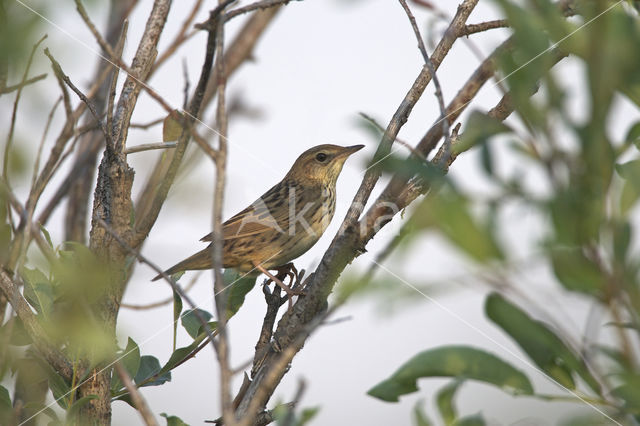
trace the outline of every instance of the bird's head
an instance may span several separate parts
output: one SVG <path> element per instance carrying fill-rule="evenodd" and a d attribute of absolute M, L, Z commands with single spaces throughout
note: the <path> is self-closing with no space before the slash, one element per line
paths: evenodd
<path fill-rule="evenodd" d="M 325 144 L 311 148 L 300 155 L 286 176 L 298 181 L 327 185 L 335 185 L 344 163 L 349 156 L 364 147 L 363 145 L 357 145 L 345 147 L 329 144 Z"/>

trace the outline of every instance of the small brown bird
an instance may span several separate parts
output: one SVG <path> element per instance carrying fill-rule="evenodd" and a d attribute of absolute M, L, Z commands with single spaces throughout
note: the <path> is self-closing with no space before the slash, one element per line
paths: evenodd
<path fill-rule="evenodd" d="M 300 155 L 284 178 L 248 207 L 222 224 L 223 243 L 223 267 L 235 269 L 240 272 L 262 272 L 273 278 L 267 271 L 281 268 L 310 249 L 319 239 L 329 224 L 334 214 L 335 206 L 336 182 L 346 160 L 353 153 L 361 149 L 363 145 L 345 147 L 327 144 L 311 148 Z M 211 245 L 164 271 L 169 275 L 188 270 L 212 269 Z M 201 239 L 201 241 L 214 241 L 211 233 Z M 283 287 L 287 293 L 291 294 L 290 289 Z M 158 275 L 153 280 L 159 279 L 162 275 Z M 275 281 L 282 287 L 282 282 Z"/>

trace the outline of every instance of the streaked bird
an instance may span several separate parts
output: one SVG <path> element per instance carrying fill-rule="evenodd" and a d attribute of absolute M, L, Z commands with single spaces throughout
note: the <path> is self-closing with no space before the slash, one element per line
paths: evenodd
<path fill-rule="evenodd" d="M 264 273 L 271 278 L 289 294 L 293 294 L 290 288 L 272 276 L 267 270 L 280 270 L 285 267 L 293 260 L 305 253 L 316 243 L 328 226 L 335 212 L 336 182 L 346 160 L 350 155 L 361 149 L 364 145 L 357 145 L 345 147 L 327 144 L 311 148 L 300 155 L 284 178 L 249 206 L 222 224 L 223 247 L 223 267 L 246 273 L 255 271 Z M 164 272 L 169 275 L 188 270 L 212 269 L 212 255 L 213 233 L 202 237 L 201 241 L 212 242 L 209 246 L 171 267 Z M 157 275 L 154 281 L 163 276 Z"/>

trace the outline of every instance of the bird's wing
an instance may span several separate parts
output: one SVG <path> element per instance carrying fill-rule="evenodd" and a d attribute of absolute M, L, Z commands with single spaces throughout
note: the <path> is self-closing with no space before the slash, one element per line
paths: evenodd
<path fill-rule="evenodd" d="M 279 196 L 284 196 L 277 186 L 270 190 L 257 200 L 250 206 L 223 223 L 223 236 L 224 240 L 228 240 L 260 234 L 266 232 L 286 232 L 288 228 L 289 218 L 289 212 L 285 202 L 281 203 L 279 207 L 273 207 L 281 200 Z M 213 234 L 210 232 L 199 241 L 213 241 Z M 271 211 L 266 205 L 272 206 Z"/>

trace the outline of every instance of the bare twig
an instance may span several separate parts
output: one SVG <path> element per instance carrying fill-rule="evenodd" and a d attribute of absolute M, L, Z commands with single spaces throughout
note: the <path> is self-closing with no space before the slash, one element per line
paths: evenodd
<path fill-rule="evenodd" d="M 103 133 L 106 139 L 108 146 L 112 147 L 111 136 L 110 132 L 108 132 L 106 127 L 95 107 L 89 98 L 73 84 L 68 76 L 63 71 L 60 65 L 50 53 L 47 47 L 45 48 L 44 53 L 51 61 L 54 72 L 58 78 L 62 79 L 83 102 L 91 112 Z"/>
<path fill-rule="evenodd" d="M 1 91 L 0 89 L 0 95 L 3 94 L 11 93 L 12 92 L 23 88 L 38 81 L 42 80 L 47 77 L 47 73 L 44 73 L 28 79 L 15 85 L 3 87 Z"/>
<path fill-rule="evenodd" d="M 9 184 L 8 173 L 9 155 L 11 148 L 17 115 L 17 110 L 23 89 L 26 85 L 28 74 L 36 51 L 40 44 L 46 39 L 47 35 L 45 35 L 34 44 L 28 60 L 20 83 L 18 84 L 16 97 L 14 101 L 9 131 L 5 145 L 3 161 L 3 166 L 2 177 L 7 184 Z"/>
<path fill-rule="evenodd" d="M 48 115 L 40 142 L 38 148 L 36 156 L 34 163 L 33 170 L 31 185 L 33 187 L 37 179 L 41 156 L 45 141 L 54 115 L 56 110 L 62 99 L 62 97 L 59 97 L 52 107 Z"/>
<path fill-rule="evenodd" d="M 145 151 L 163 149 L 174 148 L 177 146 L 177 142 L 164 142 L 160 143 L 156 143 L 142 144 L 131 147 L 129 147 L 124 150 L 124 154 L 128 154 L 140 152 Z"/>
<path fill-rule="evenodd" d="M 166 117 L 162 117 L 155 120 L 151 121 L 147 123 L 132 123 L 130 124 L 130 128 L 149 129 L 149 128 L 157 125 L 163 123 Z"/>
<path fill-rule="evenodd" d="M 111 61 L 114 61 L 120 55 L 116 55 L 111 46 L 102 36 L 93 23 L 89 17 L 81 1 L 79 0 L 75 0 L 76 7 L 78 12 L 89 29 L 96 40 L 103 50 L 108 56 Z"/>
<path fill-rule="evenodd" d="M 242 14 L 243 14 L 260 9 L 266 9 L 284 5 L 286 5 L 292 0 L 264 0 L 260 1 L 257 1 L 253 3 L 246 6 L 235 9 L 225 14 L 224 19 L 226 21 L 230 20 Z"/>
<path fill-rule="evenodd" d="M 431 73 L 435 88 L 435 93 L 441 113 L 440 120 L 442 124 L 442 130 L 445 137 L 445 152 L 449 153 L 451 142 L 449 138 L 449 124 L 446 118 L 446 111 L 444 103 L 443 95 L 441 86 L 436 74 L 435 68 L 427 52 L 415 19 L 405 0 L 399 0 L 399 1 L 408 17 L 417 40 L 419 48 L 429 72 Z"/>
<path fill-rule="evenodd" d="M 460 35 L 463 36 L 468 36 L 476 33 L 498 28 L 502 28 L 509 27 L 509 22 L 505 19 L 496 20 L 483 22 L 478 24 L 469 24 L 464 26 L 461 30 Z"/>
<path fill-rule="evenodd" d="M 150 72 L 150 76 L 161 67 L 167 59 L 169 59 L 177 50 L 181 46 L 194 35 L 198 32 L 196 31 L 192 31 L 187 34 L 187 32 L 191 26 L 202 5 L 203 0 L 196 0 L 189 14 L 183 23 L 180 29 L 164 52 L 158 56 Z"/>
<path fill-rule="evenodd" d="M 138 304 L 122 303 L 120 304 L 121 308 L 125 308 L 135 310 L 145 310 L 152 309 L 164 306 L 171 304 L 174 300 L 173 296 L 157 302 L 145 304 Z M 191 288 L 195 285 L 200 274 L 196 274 L 192 280 L 183 288 L 185 293 L 189 292 Z"/>
<path fill-rule="evenodd" d="M 134 383 L 126 370 L 120 361 L 116 361 L 114 367 L 121 381 L 129 393 L 133 403 L 143 420 L 147 426 L 158 426 L 157 422 L 144 398 Z"/>
<path fill-rule="evenodd" d="M 115 65 L 113 68 L 111 80 L 108 92 L 107 107 L 106 112 L 107 110 L 107 130 L 111 136 L 114 133 L 113 118 L 113 113 L 116 91 L 116 87 L 120 69 Z M 128 22 L 126 19 L 124 22 L 119 40 L 116 46 L 116 51 L 114 54 L 113 59 L 120 61 L 121 59 L 126 39 L 128 28 Z M 79 0 L 75 0 L 77 1 L 79 4 Z"/>
<path fill-rule="evenodd" d="M 374 118 L 363 112 L 359 112 L 359 115 L 366 120 L 378 130 L 379 130 L 382 135 L 385 131 L 385 128 L 378 123 Z M 415 150 L 413 146 L 404 140 L 396 137 L 395 142 L 402 146 L 406 148 L 418 158 L 424 157 L 416 150 Z"/>

